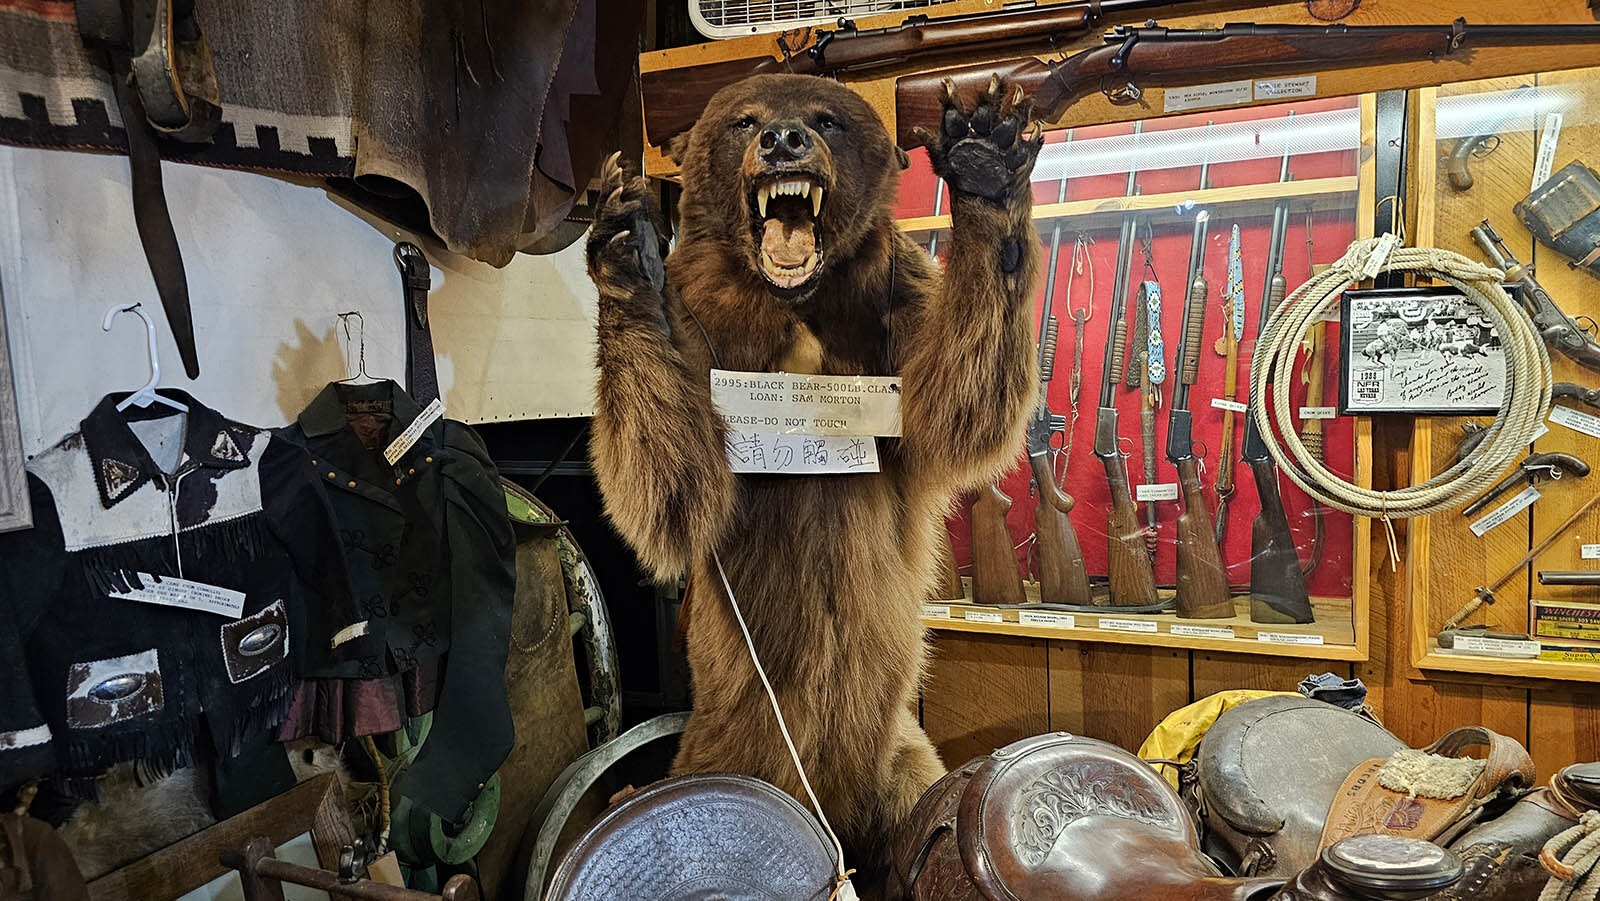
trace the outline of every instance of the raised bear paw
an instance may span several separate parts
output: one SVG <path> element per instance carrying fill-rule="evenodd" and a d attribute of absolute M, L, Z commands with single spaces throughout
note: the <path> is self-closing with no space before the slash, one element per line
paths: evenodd
<path fill-rule="evenodd" d="M 603 298 L 645 300 L 653 297 L 657 304 L 665 284 L 662 240 L 655 225 L 654 208 L 646 179 L 632 171 L 632 166 L 621 162 L 619 153 L 615 153 L 603 163 L 598 203 L 586 247 L 589 273 Z"/>
<path fill-rule="evenodd" d="M 1019 85 L 1006 91 L 997 76 L 992 76 L 987 90 L 978 97 L 976 104 L 970 111 L 956 96 L 954 83 L 946 79 L 941 128 L 936 136 L 923 129 L 916 129 L 928 151 L 934 170 L 958 194 L 973 195 L 1000 204 L 1029 189 L 1029 176 L 1044 140 L 1041 127 L 1031 136 L 1023 134 L 1028 126 L 1031 103 Z"/>

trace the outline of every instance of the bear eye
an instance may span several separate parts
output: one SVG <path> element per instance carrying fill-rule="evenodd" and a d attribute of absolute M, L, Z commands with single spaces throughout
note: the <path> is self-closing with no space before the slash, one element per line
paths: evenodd
<path fill-rule="evenodd" d="M 842 130 L 842 125 L 832 116 L 826 113 L 822 113 L 817 116 L 816 122 L 818 129 L 824 131 L 838 131 Z"/>
<path fill-rule="evenodd" d="M 753 116 L 746 115 L 735 121 L 731 127 L 735 130 L 746 130 L 755 127 L 756 123 Z"/>

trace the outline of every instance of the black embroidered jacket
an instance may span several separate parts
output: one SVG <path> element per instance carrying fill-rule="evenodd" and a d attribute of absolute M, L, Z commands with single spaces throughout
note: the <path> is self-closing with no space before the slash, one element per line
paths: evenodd
<path fill-rule="evenodd" d="M 376 653 L 333 671 L 311 666 L 310 674 L 372 677 L 405 671 L 446 652 L 431 731 L 418 756 L 397 785 L 403 794 L 448 820 L 455 821 L 510 751 L 514 738 L 504 676 L 515 581 L 515 543 L 498 474 L 480 438 L 468 425 L 438 418 L 392 464 L 382 455 L 423 413 L 414 400 L 392 380 L 366 384 L 330 383 L 280 436 L 308 450 L 310 467 L 325 484 L 342 539 L 361 616 L 369 621 Z"/>
<path fill-rule="evenodd" d="M 0 715 L 0 786 L 37 774 L 43 742 L 54 743 L 53 767 L 70 776 L 93 776 L 114 763 L 132 760 L 157 773 L 188 763 L 202 714 L 216 750 L 230 755 L 281 720 L 295 674 L 294 658 L 306 647 L 332 647 L 336 636 L 350 653 L 360 653 L 366 626 L 353 601 L 326 497 L 302 450 L 259 429 L 228 420 L 181 392 L 161 390 L 189 407 L 183 419 L 163 405 L 116 411 L 121 395 L 106 396 L 72 434 L 28 463 L 35 527 L 0 538 L 0 633 L 12 628 L 26 659 L 0 658 L 0 680 L 30 685 L 32 702 L 22 716 Z M 203 588 L 180 598 L 174 578 L 243 594 L 243 598 Z"/>

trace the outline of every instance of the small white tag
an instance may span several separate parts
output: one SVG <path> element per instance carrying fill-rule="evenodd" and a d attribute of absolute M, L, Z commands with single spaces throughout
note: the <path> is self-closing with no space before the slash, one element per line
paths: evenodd
<path fill-rule="evenodd" d="M 932 619 L 951 619 L 951 607 L 948 605 L 937 605 L 925 604 L 921 606 L 921 614 L 923 618 Z"/>
<path fill-rule="evenodd" d="M 1257 642 L 1299 645 L 1312 645 L 1319 646 L 1324 644 L 1324 639 L 1322 635 L 1314 634 L 1286 633 L 1278 632 L 1257 632 Z"/>
<path fill-rule="evenodd" d="M 1334 303 L 1323 309 L 1317 321 L 1322 322 L 1340 323 L 1342 320 L 1342 309 L 1340 303 Z"/>
<path fill-rule="evenodd" d="M 1468 526 L 1475 536 L 1481 537 L 1489 531 L 1507 521 L 1531 505 L 1541 496 L 1536 487 L 1529 485 L 1520 492 L 1478 520 Z"/>
<path fill-rule="evenodd" d="M 1234 629 L 1230 627 L 1214 627 L 1175 623 L 1170 626 L 1170 634 L 1178 636 L 1206 638 L 1218 638 L 1231 639 L 1235 637 Z"/>
<path fill-rule="evenodd" d="M 1585 544 L 1581 546 L 1580 553 L 1581 559 L 1600 559 L 1600 544 Z"/>
<path fill-rule="evenodd" d="M 1549 417 L 1550 421 L 1593 437 L 1600 437 L 1600 418 L 1565 406 L 1556 405 L 1552 407 Z"/>
<path fill-rule="evenodd" d="M 436 398 L 418 416 L 384 451 L 383 456 L 390 466 L 395 465 L 416 442 L 425 430 L 443 416 L 444 408 L 442 399 Z"/>
<path fill-rule="evenodd" d="M 880 467 L 875 437 L 832 437 L 766 432 L 742 432 L 728 431 L 726 435 L 727 455 L 731 470 L 736 473 L 796 474 L 865 473 L 878 472 Z"/>
<path fill-rule="evenodd" d="M 1168 88 L 1163 97 L 1163 113 L 1170 113 L 1193 109 L 1245 104 L 1252 102 L 1252 81 L 1247 80 Z"/>
<path fill-rule="evenodd" d="M 110 592 L 110 597 L 212 613 L 237 620 L 242 614 L 246 598 L 245 593 L 208 584 L 171 577 L 161 577 L 159 581 L 153 576 L 142 572 L 137 574 L 145 588 L 124 592 Z"/>
<path fill-rule="evenodd" d="M 1058 613 L 1045 611 L 1019 611 L 1018 622 L 1022 624 L 1066 628 L 1075 628 L 1075 617 L 1071 614 Z"/>
<path fill-rule="evenodd" d="M 1469 636 L 1457 635 L 1452 642 L 1456 651 L 1484 653 L 1502 656 L 1537 658 L 1541 650 L 1540 642 L 1529 640 L 1514 640 L 1490 638 L 1479 636 Z"/>
<path fill-rule="evenodd" d="M 1234 400 L 1219 397 L 1211 399 L 1211 407 L 1235 413 L 1242 413 L 1248 411 L 1248 405 Z"/>
<path fill-rule="evenodd" d="M 1146 633 L 1155 633 L 1159 630 L 1157 623 L 1153 620 L 1106 618 L 1099 618 L 1098 627 L 1105 630 Z"/>
<path fill-rule="evenodd" d="M 1175 501 L 1179 496 L 1179 487 L 1177 483 L 1160 483 L 1150 484 L 1136 484 L 1135 489 L 1136 501 L 1142 502 Z"/>
<path fill-rule="evenodd" d="M 1362 279 L 1374 279 L 1379 275 L 1391 254 L 1400 241 L 1400 235 L 1395 232 L 1391 232 L 1378 238 L 1362 272 Z"/>
<path fill-rule="evenodd" d="M 1337 408 L 1330 406 L 1318 406 L 1314 407 L 1303 407 L 1299 408 L 1299 418 L 1303 420 L 1327 420 L 1336 418 L 1337 414 Z"/>
<path fill-rule="evenodd" d="M 1563 120 L 1563 113 L 1551 112 L 1546 115 L 1538 146 L 1530 191 L 1537 189 L 1549 179 L 1553 168 L 1553 164 Z"/>
<path fill-rule="evenodd" d="M 1549 433 L 1549 429 L 1545 422 L 1541 421 L 1537 425 L 1530 442 L 1536 441 Z"/>
<path fill-rule="evenodd" d="M 1003 616 L 1000 612 L 973 610 L 969 609 L 963 611 L 963 619 L 970 622 L 989 623 L 1002 623 L 1005 621 Z"/>
<path fill-rule="evenodd" d="M 797 434 L 817 436 L 895 437 L 901 435 L 900 410 L 900 377 L 875 376 L 835 376 L 735 371 L 711 369 L 710 380 L 712 400 L 730 427 L 784 434 Z"/>
<path fill-rule="evenodd" d="M 1317 96 L 1317 76 L 1309 75 L 1296 77 L 1256 81 L 1254 87 L 1254 100 L 1261 101 L 1282 100 L 1292 98 Z"/>

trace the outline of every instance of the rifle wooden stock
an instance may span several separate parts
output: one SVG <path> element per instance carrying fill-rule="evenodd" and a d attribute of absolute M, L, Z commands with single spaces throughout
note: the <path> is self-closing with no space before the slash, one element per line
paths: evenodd
<path fill-rule="evenodd" d="M 1261 509 L 1252 524 L 1251 593 L 1251 622 L 1275 624 L 1301 624 L 1313 622 L 1314 618 L 1298 556 L 1279 489 L 1276 466 L 1270 457 L 1247 460 L 1255 479 Z"/>
<path fill-rule="evenodd" d="M 935 583 L 928 597 L 933 600 L 965 600 L 965 594 L 949 533 L 941 525 L 940 533 L 937 537 L 935 550 L 938 560 Z"/>
<path fill-rule="evenodd" d="M 1029 460 L 1037 493 L 1035 524 L 1038 557 L 1040 598 L 1041 602 L 1086 606 L 1092 605 L 1093 599 L 1085 564 L 1077 536 L 1068 516 L 1076 502 L 1060 490 L 1052 476 L 1047 455 L 1030 455 Z"/>
<path fill-rule="evenodd" d="M 1114 454 L 1102 459 L 1110 492 L 1111 508 L 1108 516 L 1107 557 L 1111 605 L 1116 606 L 1150 606 L 1161 603 L 1155 585 L 1150 559 L 1145 546 L 1145 530 L 1141 524 L 1121 457 Z"/>
<path fill-rule="evenodd" d="M 970 516 L 972 556 L 973 603 L 989 605 L 1019 605 L 1025 603 L 1026 597 L 1010 534 L 1006 526 L 1006 514 L 1013 502 L 994 482 L 978 491 Z"/>
<path fill-rule="evenodd" d="M 1139 85 L 1189 85 L 1276 72 L 1301 73 L 1448 56 L 1462 46 L 1477 43 L 1519 45 L 1592 42 L 1600 32 L 1595 26 L 1547 25 L 1470 26 L 1461 20 L 1447 25 L 1348 26 L 1260 25 L 1236 22 L 1217 29 L 1182 30 L 1158 27 L 1118 28 L 1107 35 L 1107 43 L 1049 64 L 1030 57 L 924 73 L 896 81 L 897 139 L 904 148 L 916 147 L 915 127 L 936 131 L 942 118 L 943 80 L 953 80 L 959 96 L 970 98 L 985 89 L 993 72 L 1009 85 L 1020 85 L 1034 99 L 1033 116 L 1042 121 L 1055 121 L 1077 98 L 1102 90 L 1116 101 L 1133 102 L 1139 98 Z"/>
<path fill-rule="evenodd" d="M 1177 615 L 1182 618 L 1212 619 L 1234 617 L 1235 610 L 1230 596 L 1226 574 L 1207 510 L 1199 476 L 1198 460 L 1192 456 L 1175 464 L 1185 508 L 1177 519 Z"/>

